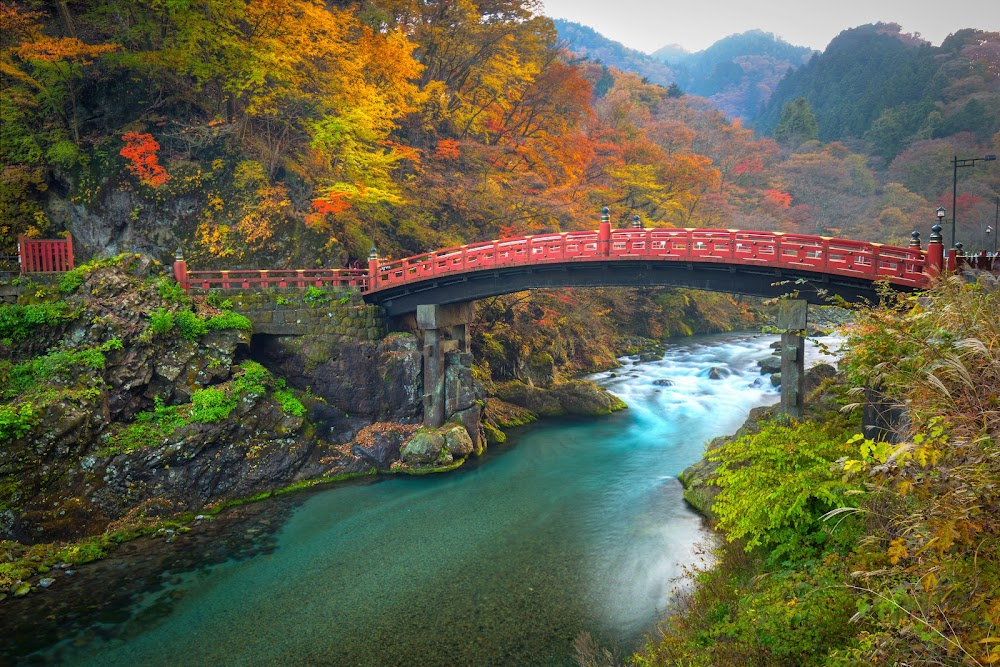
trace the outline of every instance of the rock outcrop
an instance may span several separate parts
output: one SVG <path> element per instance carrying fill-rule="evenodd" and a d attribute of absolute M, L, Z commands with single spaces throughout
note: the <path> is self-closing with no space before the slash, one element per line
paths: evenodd
<path fill-rule="evenodd" d="M 343 333 L 280 341 L 266 337 L 252 339 L 247 319 L 213 306 L 220 298 L 187 297 L 150 262 L 131 256 L 77 272 L 60 290 L 55 286 L 22 289 L 22 303 L 3 312 L 0 347 L 7 362 L 0 362 L 0 484 L 0 538 L 29 542 L 73 538 L 102 531 L 114 525 L 202 509 L 208 505 L 255 496 L 300 483 L 391 470 L 416 425 L 383 422 L 416 422 L 420 415 L 420 354 L 412 336 L 398 334 L 371 341 L 375 321 L 356 303 L 332 305 L 326 310 L 348 327 L 357 325 L 359 341 Z M 465 441 L 448 447 L 464 456 L 473 449 Z M 273 373 L 251 358 L 264 358 Z"/>

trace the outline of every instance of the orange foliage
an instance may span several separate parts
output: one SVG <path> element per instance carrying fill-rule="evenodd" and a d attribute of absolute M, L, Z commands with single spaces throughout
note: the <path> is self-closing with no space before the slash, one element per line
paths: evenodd
<path fill-rule="evenodd" d="M 791 195 L 776 189 L 769 189 L 764 192 L 764 198 L 767 203 L 780 208 L 788 208 L 791 204 L 792 199 Z"/>
<path fill-rule="evenodd" d="M 440 139 L 437 144 L 434 155 L 436 159 L 443 160 L 456 159 L 460 157 L 459 142 L 453 139 Z"/>
<path fill-rule="evenodd" d="M 141 134 L 133 131 L 125 134 L 122 138 L 126 145 L 120 150 L 120 155 L 131 161 L 127 166 L 130 171 L 139 178 L 141 184 L 153 187 L 158 187 L 166 183 L 170 178 L 164 167 L 158 163 L 156 152 L 160 147 L 159 143 L 148 133 Z"/>

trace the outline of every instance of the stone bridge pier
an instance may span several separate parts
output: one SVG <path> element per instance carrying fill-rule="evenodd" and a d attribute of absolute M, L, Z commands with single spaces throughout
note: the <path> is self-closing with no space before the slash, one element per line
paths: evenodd
<path fill-rule="evenodd" d="M 418 305 L 416 313 L 416 324 L 422 343 L 424 394 L 424 426 L 439 427 L 448 419 L 459 418 L 471 433 L 477 433 L 481 409 L 475 401 L 471 368 L 472 362 L 470 327 L 474 313 L 474 302 L 442 305 Z"/>

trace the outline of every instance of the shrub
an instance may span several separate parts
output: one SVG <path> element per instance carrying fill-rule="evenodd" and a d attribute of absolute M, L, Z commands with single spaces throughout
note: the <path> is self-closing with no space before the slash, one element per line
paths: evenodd
<path fill-rule="evenodd" d="M 306 409 L 302 403 L 288 390 L 275 390 L 274 396 L 281 406 L 283 411 L 287 414 L 298 417 L 302 417 L 306 414 Z"/>
<path fill-rule="evenodd" d="M 236 400 L 229 397 L 224 390 L 210 387 L 196 391 L 191 395 L 192 403 L 190 417 L 193 422 L 211 423 L 225 420 L 236 406 Z"/>
<path fill-rule="evenodd" d="M 15 342 L 23 341 L 39 328 L 55 326 L 61 322 L 72 319 L 73 315 L 68 312 L 69 308 L 65 302 L 60 301 L 52 303 L 43 303 L 24 305 L 8 305 L 0 306 L 0 339 L 9 339 Z"/>
<path fill-rule="evenodd" d="M 266 386 L 271 382 L 272 377 L 269 371 L 263 366 L 257 362 L 251 361 L 246 361 L 241 365 L 243 373 L 235 379 L 232 386 L 234 394 L 241 397 L 246 396 L 260 396 L 266 393 Z"/>
<path fill-rule="evenodd" d="M 164 335 L 168 333 L 174 328 L 175 324 L 174 314 L 162 308 L 160 308 L 150 316 L 150 331 L 156 335 Z"/>
<path fill-rule="evenodd" d="M 850 489 L 841 479 L 841 473 L 834 469 L 833 462 L 854 452 L 844 418 L 835 417 L 822 424 L 807 422 L 786 425 L 768 423 L 757 433 L 738 438 L 711 453 L 707 458 L 720 462 L 716 482 L 722 489 L 712 508 L 719 517 L 719 527 L 730 541 L 746 538 L 746 550 L 760 545 L 776 547 L 774 556 L 783 555 L 799 558 L 813 555 L 813 548 L 827 540 L 819 517 L 828 511 L 848 504 L 845 492 Z"/>
<path fill-rule="evenodd" d="M 0 441 L 7 442 L 24 436 L 31 430 L 37 416 L 31 405 L 26 402 L 18 406 L 9 404 L 0 406 Z"/>
<path fill-rule="evenodd" d="M 180 406 L 165 406 L 161 398 L 157 396 L 154 400 L 154 410 L 137 414 L 134 421 L 109 438 L 109 445 L 102 453 L 111 455 L 131 452 L 141 448 L 160 443 L 177 428 L 189 422 L 183 413 Z"/>
<path fill-rule="evenodd" d="M 182 337 L 188 340 L 194 341 L 207 333 L 209 329 L 207 322 L 195 313 L 189 310 L 185 310 L 177 313 L 174 319 Z"/>
<path fill-rule="evenodd" d="M 162 277 L 155 282 L 156 290 L 160 297 L 167 301 L 177 303 L 187 303 L 189 299 L 186 292 L 180 284 L 170 278 Z"/>
<path fill-rule="evenodd" d="M 208 319 L 207 324 L 208 329 L 213 330 L 221 330 L 234 329 L 248 331 L 252 331 L 252 323 L 248 318 L 238 313 L 230 311 L 226 311 Z"/>

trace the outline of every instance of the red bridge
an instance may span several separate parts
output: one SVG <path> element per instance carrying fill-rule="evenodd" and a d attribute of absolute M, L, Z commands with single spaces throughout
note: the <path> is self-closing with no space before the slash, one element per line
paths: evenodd
<path fill-rule="evenodd" d="M 419 304 L 453 304 L 532 288 L 664 285 L 769 297 L 798 290 L 802 299 L 822 304 L 831 293 L 849 300 L 877 300 L 875 283 L 884 282 L 899 290 L 925 289 L 937 273 L 956 265 L 946 266 L 939 227 L 935 226 L 927 250 L 921 249 L 918 232 L 907 248 L 865 242 L 777 232 L 703 229 L 635 228 L 612 230 L 606 211 L 598 230 L 532 235 L 464 245 L 385 262 L 373 254 L 366 269 L 188 271 L 182 257 L 175 264 L 175 276 L 186 289 L 239 289 L 326 286 L 361 288 L 368 302 L 381 304 L 391 316 L 414 312 Z M 996 260 L 987 257 L 983 268 L 990 269 Z"/>

